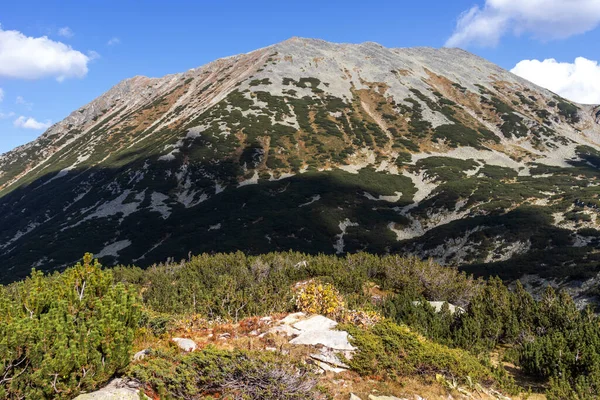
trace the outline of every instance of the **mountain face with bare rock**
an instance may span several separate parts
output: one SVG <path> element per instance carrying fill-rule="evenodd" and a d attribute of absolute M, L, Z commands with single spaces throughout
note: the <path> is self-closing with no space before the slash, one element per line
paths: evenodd
<path fill-rule="evenodd" d="M 313 253 L 369 252 L 413 254 L 460 266 L 471 272 L 517 278 L 527 274 L 553 278 L 588 279 L 600 271 L 600 179 L 600 106 L 574 104 L 465 51 L 454 49 L 408 48 L 389 49 L 375 43 L 336 44 L 318 40 L 296 38 L 246 54 L 225 58 L 186 72 L 158 78 L 135 77 L 122 82 L 55 125 L 36 140 L 0 156 L 0 263 L 4 282 L 24 277 L 32 267 L 44 270 L 59 269 L 79 259 L 86 250 L 95 253 L 106 265 L 121 263 L 145 266 L 171 257 L 184 258 L 190 253 L 242 250 L 251 254 L 290 249 Z"/>

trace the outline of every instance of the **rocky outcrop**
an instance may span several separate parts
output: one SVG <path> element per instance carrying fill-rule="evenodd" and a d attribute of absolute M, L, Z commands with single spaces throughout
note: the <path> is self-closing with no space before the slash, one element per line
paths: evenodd
<path fill-rule="evenodd" d="M 351 359 L 355 349 L 349 342 L 350 337 L 347 332 L 335 329 L 338 324 L 337 322 L 321 315 L 316 315 L 307 317 L 304 313 L 295 313 L 287 316 L 276 325 L 270 328 L 266 333 L 285 336 L 286 338 L 292 337 L 288 344 L 302 346 L 310 346 L 314 347 L 316 351 L 309 356 L 323 371 L 328 372 L 338 373 L 346 371 L 349 367 L 339 359 L 338 355 L 343 354 L 344 358 Z"/>
<path fill-rule="evenodd" d="M 149 399 L 146 395 L 140 392 L 139 387 L 135 382 L 127 381 L 120 379 L 114 379 L 105 387 L 97 391 L 79 395 L 73 400 L 132 400 Z"/>
<path fill-rule="evenodd" d="M 465 312 L 464 308 L 445 302 L 441 301 L 429 301 L 427 302 L 435 311 L 436 312 L 441 312 L 444 306 L 444 304 L 448 304 L 448 309 L 451 314 L 458 312 L 459 314 Z M 413 301 L 412 304 L 416 306 L 423 304 L 419 301 Z"/>

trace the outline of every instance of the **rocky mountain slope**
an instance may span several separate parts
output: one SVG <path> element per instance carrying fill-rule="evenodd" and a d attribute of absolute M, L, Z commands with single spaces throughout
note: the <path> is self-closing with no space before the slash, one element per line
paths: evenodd
<path fill-rule="evenodd" d="M 526 274 L 575 279 L 592 278 L 600 269 L 600 192 L 598 176 L 600 165 L 600 106 L 574 104 L 463 50 L 426 48 L 388 49 L 375 43 L 335 44 L 318 40 L 296 38 L 246 54 L 225 58 L 186 72 L 159 78 L 135 77 L 122 82 L 55 125 L 36 140 L 0 156 L 0 247 L 1 279 L 7 281 L 25 276 L 32 267 L 45 270 L 60 268 L 78 259 L 84 251 L 94 252 L 105 264 L 120 263 L 146 265 L 172 257 L 181 259 L 190 253 L 241 250 L 252 253 L 292 249 L 311 253 L 388 252 L 412 253 L 479 273 L 491 273 L 514 279 Z"/>

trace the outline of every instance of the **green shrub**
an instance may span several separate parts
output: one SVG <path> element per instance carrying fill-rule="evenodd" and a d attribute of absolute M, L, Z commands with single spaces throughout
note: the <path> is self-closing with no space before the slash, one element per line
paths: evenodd
<path fill-rule="evenodd" d="M 415 333 L 408 327 L 385 320 L 369 329 L 360 329 L 353 326 L 343 326 L 352 335 L 352 344 L 358 348 L 357 352 L 349 362 L 352 369 L 363 375 L 370 376 L 374 375 L 392 378 L 411 375 L 432 376 L 439 374 L 465 381 L 469 377 L 476 381 L 488 383 L 493 381 L 493 372 L 479 361 L 476 357 L 460 349 L 452 349 L 437 343 L 429 341 Z"/>
<path fill-rule="evenodd" d="M 306 367 L 293 363 L 279 354 L 267 352 L 252 352 L 219 350 L 211 345 L 201 351 L 185 354 L 175 351 L 159 351 L 139 363 L 132 364 L 127 371 L 128 376 L 137 379 L 158 393 L 161 399 L 192 398 L 210 395 L 217 397 L 232 396 L 236 399 L 257 400 L 261 399 L 288 400 L 315 399 L 316 381 Z"/>
<path fill-rule="evenodd" d="M 88 390 L 105 383 L 114 373 L 127 365 L 130 358 L 131 348 L 140 313 L 138 297 L 134 290 L 128 289 L 122 284 L 113 285 L 112 273 L 102 270 L 100 264 L 87 253 L 82 262 L 60 274 L 45 276 L 36 270 L 24 281 L 3 289 L 0 293 L 0 365 L 0 374 L 4 377 L 0 383 L 0 398 L 22 398 L 33 399 L 56 398 L 71 398 L 82 390 Z"/>

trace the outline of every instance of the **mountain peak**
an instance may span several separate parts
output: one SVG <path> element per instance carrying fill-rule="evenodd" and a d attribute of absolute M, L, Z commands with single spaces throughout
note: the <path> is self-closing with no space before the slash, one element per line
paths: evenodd
<path fill-rule="evenodd" d="M 171 257 L 185 257 L 188 252 L 243 250 L 256 253 L 293 249 L 310 253 L 342 253 L 366 250 L 377 253 L 401 252 L 474 269 L 486 263 L 502 266 L 494 270 L 541 273 L 552 263 L 555 272 L 569 270 L 560 254 L 577 252 L 583 261 L 594 259 L 600 221 L 595 214 L 600 205 L 596 188 L 600 161 L 599 110 L 574 104 L 461 49 L 387 48 L 376 43 L 344 44 L 295 37 L 271 46 L 218 60 L 182 73 L 156 78 L 137 76 L 123 81 L 48 130 L 40 138 L 0 157 L 0 262 L 12 268 L 6 277 L 20 277 L 33 267 L 45 269 L 69 264 L 87 250 L 96 253 L 108 265 L 119 262 L 145 265 Z"/>

